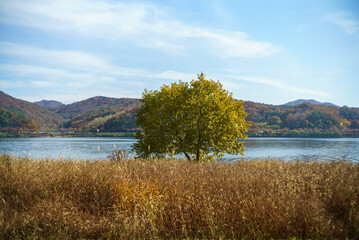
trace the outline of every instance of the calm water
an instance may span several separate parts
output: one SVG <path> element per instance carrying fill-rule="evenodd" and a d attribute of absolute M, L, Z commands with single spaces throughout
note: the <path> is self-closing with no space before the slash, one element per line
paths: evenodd
<path fill-rule="evenodd" d="M 334 160 L 343 160 L 359 162 L 359 138 L 353 138 L 323 139 L 321 138 L 248 138 L 246 141 L 245 159 L 264 158 L 276 158 L 284 160 L 317 160 L 321 161 Z M 114 148 L 126 150 L 131 156 L 131 146 L 137 140 L 133 138 L 66 138 L 56 137 L 54 138 L 0 138 L 0 153 L 6 153 L 21 156 L 29 156 L 37 158 L 44 158 L 49 157 L 53 158 L 66 157 L 81 159 L 90 159 L 105 158 Z M 226 159 L 230 161 L 237 160 L 241 156 L 226 155 Z"/>

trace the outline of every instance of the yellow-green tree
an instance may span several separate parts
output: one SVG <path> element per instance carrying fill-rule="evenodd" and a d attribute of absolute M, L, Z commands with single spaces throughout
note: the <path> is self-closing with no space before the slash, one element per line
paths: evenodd
<path fill-rule="evenodd" d="M 138 132 L 136 136 L 139 140 L 134 146 L 133 150 L 142 157 L 146 158 L 150 156 L 161 158 L 167 155 L 184 154 L 188 160 L 203 161 L 212 161 L 217 158 L 222 157 L 224 153 L 237 154 L 243 154 L 244 148 L 244 143 L 239 140 L 246 138 L 245 132 L 250 125 L 250 122 L 245 121 L 246 113 L 243 106 L 243 102 L 233 99 L 232 94 L 223 88 L 221 83 L 211 80 L 205 79 L 204 73 L 200 73 L 197 80 L 193 80 L 189 83 L 180 81 L 169 85 L 163 85 L 160 90 L 149 91 L 145 89 L 141 100 L 142 106 L 137 112 L 137 119 L 136 124 L 144 130 L 142 132 Z"/>

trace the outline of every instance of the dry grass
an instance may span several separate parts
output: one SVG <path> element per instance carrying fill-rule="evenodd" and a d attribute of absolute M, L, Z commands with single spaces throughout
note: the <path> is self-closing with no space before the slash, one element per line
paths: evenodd
<path fill-rule="evenodd" d="M 287 162 L 268 160 L 231 163 L 192 163 L 180 160 L 166 161 L 148 161 L 132 160 L 115 162 L 107 161 L 41 160 L 11 157 L 7 155 L 0 155 L 0 239 L 179 239 L 187 238 L 194 239 L 290 239 L 294 237 L 305 239 L 359 239 L 359 165 L 350 163 Z"/>

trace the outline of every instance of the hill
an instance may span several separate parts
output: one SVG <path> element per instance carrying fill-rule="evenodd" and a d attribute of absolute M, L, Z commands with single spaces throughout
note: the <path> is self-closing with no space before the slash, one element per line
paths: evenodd
<path fill-rule="evenodd" d="M 64 105 L 63 103 L 53 100 L 42 100 L 40 101 L 34 102 L 34 104 L 44 107 L 49 108 L 47 109 L 52 109 L 60 107 Z"/>
<path fill-rule="evenodd" d="M 60 107 L 53 111 L 65 119 L 72 119 L 80 116 L 85 114 L 90 111 L 98 110 L 102 108 L 107 109 L 111 111 L 118 111 L 129 110 L 140 107 L 140 103 L 138 99 L 128 98 L 113 98 L 98 96 L 87 99 Z"/>
<path fill-rule="evenodd" d="M 102 131 L 126 131 L 136 129 L 134 121 L 135 111 L 140 105 L 139 99 L 123 98 L 112 98 L 99 96 L 90 98 L 85 100 L 66 105 L 56 101 L 50 100 L 43 100 L 39 102 L 33 103 L 14 98 L 2 92 L 0 93 L 0 131 L 9 131 L 13 132 L 24 131 L 34 131 L 45 130 L 64 128 L 77 132 L 77 131 L 86 132 L 90 131 L 94 132 L 98 129 Z"/>
<path fill-rule="evenodd" d="M 61 117 L 45 108 L 29 102 L 15 98 L 1 91 L 0 92 L 0 130 L 16 130 L 26 129 L 30 131 L 38 131 L 41 126 L 52 127 L 59 125 L 62 121 Z"/>
<path fill-rule="evenodd" d="M 102 107 L 104 108 L 93 109 L 68 121 L 64 124 L 64 128 L 72 129 L 72 131 L 93 132 L 99 131 L 104 132 L 121 132 L 134 131 L 136 130 L 135 119 L 135 112 L 137 108 L 127 109 L 128 108 L 119 109 L 108 107 Z"/>
<path fill-rule="evenodd" d="M 284 105 L 288 105 L 293 106 L 298 105 L 304 103 L 308 103 L 318 105 L 322 105 L 329 106 L 338 107 L 338 106 L 332 103 L 326 102 L 319 102 L 313 99 L 307 99 L 309 100 L 301 99 L 297 99 L 299 100 L 292 101 L 284 104 Z"/>
<path fill-rule="evenodd" d="M 136 129 L 135 122 L 135 110 L 140 107 L 140 103 L 139 99 L 127 98 L 113 98 L 98 96 L 77 102 L 54 109 L 55 112 L 67 120 L 63 126 L 65 128 L 74 131 L 89 132 L 97 132 L 95 131 L 108 132 L 120 131 L 122 132 Z"/>
<path fill-rule="evenodd" d="M 322 105 L 312 104 L 305 102 L 294 106 L 284 105 L 277 106 L 257 103 L 248 101 L 244 103 L 245 109 L 248 114 L 246 119 L 253 122 L 252 126 L 250 130 L 250 135 L 257 136 L 310 136 L 337 136 L 359 136 L 358 128 L 359 122 L 359 108 L 337 107 Z"/>

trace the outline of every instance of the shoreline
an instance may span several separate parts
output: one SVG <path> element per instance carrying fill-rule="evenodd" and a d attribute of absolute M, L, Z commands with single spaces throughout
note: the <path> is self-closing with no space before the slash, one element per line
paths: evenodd
<path fill-rule="evenodd" d="M 32 133 L 10 133 L 0 132 L 0 138 L 28 138 L 51 137 L 135 137 L 136 132 L 114 132 L 92 133 L 62 133 L 54 132 Z M 359 132 L 355 132 L 355 134 L 344 134 L 339 135 L 336 133 L 321 132 L 313 134 L 292 134 L 289 132 L 281 134 L 275 133 L 253 134 L 248 134 L 248 137 L 255 138 L 359 138 Z"/>

